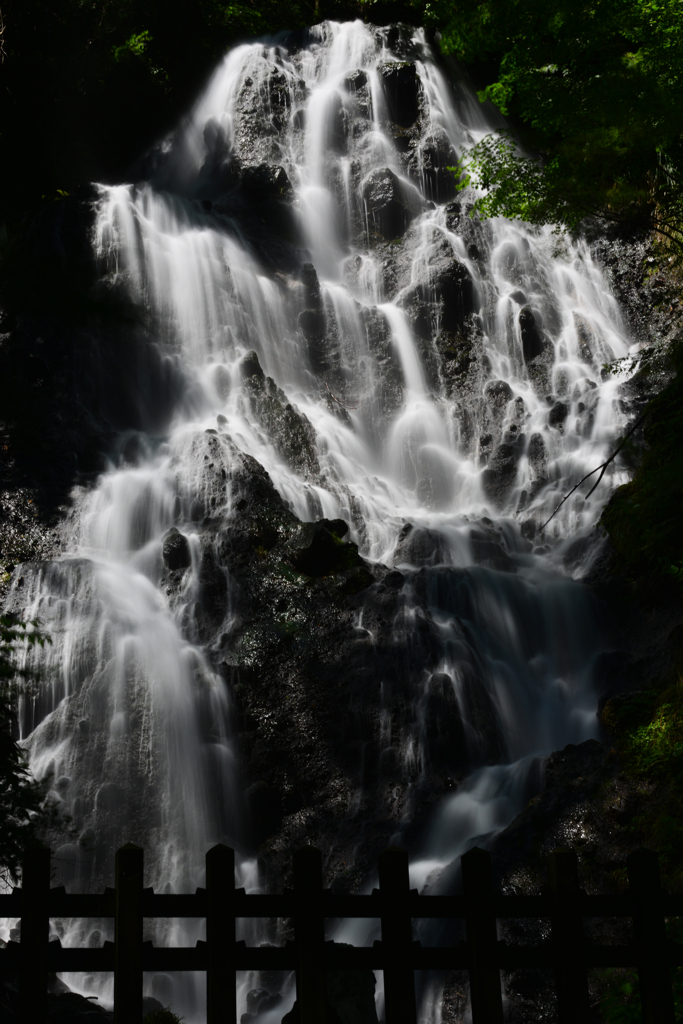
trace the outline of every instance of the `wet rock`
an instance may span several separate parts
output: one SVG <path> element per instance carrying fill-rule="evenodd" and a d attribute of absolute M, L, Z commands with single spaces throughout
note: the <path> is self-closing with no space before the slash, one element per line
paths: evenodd
<path fill-rule="evenodd" d="M 345 155 L 348 149 L 349 121 L 349 114 L 344 106 L 342 98 L 338 92 L 334 92 L 327 100 L 327 116 L 325 120 L 325 145 L 327 150 L 338 155 Z"/>
<path fill-rule="evenodd" d="M 377 69 L 381 79 L 385 99 L 390 119 L 403 127 L 408 127 L 414 123 L 419 113 L 419 99 L 420 85 L 415 64 L 411 62 L 388 62 L 379 65 Z"/>
<path fill-rule="evenodd" d="M 270 994 L 269 990 L 264 988 L 254 988 L 247 993 L 246 1001 L 247 1013 L 252 1016 L 254 1016 L 259 1013 L 259 1010 L 262 1003 Z"/>
<path fill-rule="evenodd" d="M 550 756 L 545 763 L 543 790 L 511 824 L 495 840 L 492 849 L 495 874 L 499 878 L 520 870 L 520 866 L 540 883 L 545 873 L 544 857 L 559 846 L 577 848 L 580 860 L 593 855 L 589 842 L 606 855 L 608 846 L 618 843 L 622 857 L 642 842 L 636 833 L 630 834 L 623 828 L 615 835 L 616 818 L 608 813 L 602 813 L 602 804 L 615 802 L 612 793 L 625 798 L 628 788 L 621 790 L 613 782 L 618 775 L 619 763 L 609 743 L 588 740 L 578 745 L 570 744 Z M 591 875 L 595 875 L 597 864 L 591 863 Z M 602 881 L 600 891 L 610 891 Z M 622 811 L 620 803 L 616 815 Z"/>
<path fill-rule="evenodd" d="M 253 349 L 244 356 L 239 365 L 240 373 L 243 379 L 247 379 L 252 377 L 256 377 L 262 380 L 264 377 L 264 373 L 261 367 L 258 355 Z"/>
<path fill-rule="evenodd" d="M 562 430 L 569 411 L 569 408 L 567 404 L 558 401 L 554 403 L 549 413 L 548 420 L 549 425 Z"/>
<path fill-rule="evenodd" d="M 460 220 L 462 208 L 460 202 L 451 202 L 447 207 L 447 227 L 451 230 L 456 230 Z"/>
<path fill-rule="evenodd" d="M 191 565 L 191 554 L 188 539 L 177 528 L 173 527 L 164 536 L 162 543 L 162 552 L 165 565 L 170 571 L 174 571 L 184 569 Z"/>
<path fill-rule="evenodd" d="M 291 184 L 285 170 L 282 166 L 274 166 L 263 163 L 257 166 L 243 168 L 241 185 L 243 194 L 252 202 L 256 202 L 274 198 L 289 200 L 293 198 L 294 194 Z"/>
<path fill-rule="evenodd" d="M 256 419 L 268 434 L 280 455 L 292 468 L 307 476 L 316 475 L 320 470 L 316 451 L 315 432 L 308 418 L 289 402 L 283 392 L 270 377 L 253 375 L 245 381 L 245 389 L 249 397 L 252 411 Z"/>
<path fill-rule="evenodd" d="M 429 680 L 418 711 L 422 726 L 422 733 L 428 759 L 437 769 L 451 771 L 461 769 L 466 763 L 466 738 L 462 717 L 456 696 L 453 680 L 446 673 L 435 673 Z"/>
<path fill-rule="evenodd" d="M 251 838 L 254 845 L 258 847 L 271 835 L 278 831 L 282 821 L 283 813 L 281 795 L 275 787 L 262 780 L 254 783 L 247 789 L 245 795 L 251 818 Z M 256 1013 L 256 1009 L 248 1012 Z"/>
<path fill-rule="evenodd" d="M 421 527 L 411 527 L 403 536 L 399 535 L 399 540 L 394 552 L 393 561 L 396 566 L 405 564 L 417 567 L 440 564 L 448 560 L 448 547 L 442 534 L 437 531 Z"/>
<path fill-rule="evenodd" d="M 95 808 L 97 812 L 106 813 L 112 813 L 121 807 L 123 803 L 123 792 L 120 786 L 112 782 L 107 782 L 102 785 L 97 792 L 95 798 Z"/>
<path fill-rule="evenodd" d="M 344 86 L 348 92 L 354 93 L 365 87 L 368 81 L 366 72 L 361 69 L 356 69 L 347 76 L 344 81 Z"/>
<path fill-rule="evenodd" d="M 539 480 L 543 480 L 547 479 L 547 450 L 541 433 L 535 433 L 530 436 L 527 452 L 527 456 L 532 473 L 535 479 Z"/>
<path fill-rule="evenodd" d="M 306 308 L 316 310 L 322 309 L 322 297 L 320 285 L 316 270 L 312 263 L 308 262 L 303 264 L 300 274 L 300 278 L 304 289 L 305 304 Z"/>
<path fill-rule="evenodd" d="M 362 187 L 362 198 L 364 202 L 370 227 L 373 232 L 387 239 L 393 239 L 402 236 L 414 218 L 424 211 L 426 205 L 418 191 L 400 180 L 396 174 L 387 167 L 372 172 L 364 181 Z"/>
<path fill-rule="evenodd" d="M 531 307 L 525 306 L 520 311 L 518 317 L 522 342 L 524 361 L 528 362 L 543 354 L 546 344 L 537 317 Z"/>
<path fill-rule="evenodd" d="M 469 539 L 473 556 L 477 564 L 484 565 L 497 570 L 509 572 L 514 571 L 514 564 L 511 560 L 500 535 L 495 530 L 478 528 L 471 531 Z"/>
<path fill-rule="evenodd" d="M 457 163 L 457 157 L 444 130 L 437 125 L 420 145 L 417 151 L 417 158 L 415 171 L 422 176 L 427 197 L 435 202 L 440 203 L 446 202 L 456 194 L 456 175 L 448 169 Z M 449 218 L 453 215 L 449 206 Z"/>
<path fill-rule="evenodd" d="M 486 383 L 484 390 L 484 397 L 492 417 L 493 421 L 499 425 L 503 419 L 509 403 L 513 397 L 513 393 L 510 386 L 506 381 L 500 380 L 493 380 Z"/>
<path fill-rule="evenodd" d="M 225 571 L 216 562 L 214 555 L 209 549 L 205 549 L 202 554 L 198 570 L 199 598 L 201 606 L 197 611 L 205 626 L 215 627 L 223 621 L 227 612 L 227 582 Z"/>
<path fill-rule="evenodd" d="M 455 332 L 462 330 L 467 316 L 474 311 L 474 286 L 469 272 L 465 266 L 456 259 L 446 256 L 430 263 L 428 280 L 419 283 L 416 288 L 417 296 L 424 302 L 433 303 L 433 315 L 444 332 Z M 407 294 L 407 301 L 410 302 L 410 290 Z"/>
<path fill-rule="evenodd" d="M 573 316 L 578 342 L 579 357 L 586 363 L 591 364 L 593 356 L 591 346 L 593 339 L 593 334 L 585 318 L 576 312 L 573 312 Z"/>
<path fill-rule="evenodd" d="M 324 527 L 329 532 L 340 539 L 347 535 L 349 528 L 347 523 L 342 519 L 327 520 L 323 518 L 318 521 L 320 525 Z"/>
<path fill-rule="evenodd" d="M 311 577 L 320 577 L 349 568 L 364 565 L 358 554 L 356 545 L 341 543 L 334 530 L 325 526 L 330 521 L 324 520 L 319 522 L 301 524 L 287 544 L 288 556 L 291 563 L 297 570 Z"/>
<path fill-rule="evenodd" d="M 324 337 L 326 330 L 326 317 L 323 310 L 307 309 L 298 314 L 298 324 L 307 341 L 314 342 Z"/>
<path fill-rule="evenodd" d="M 486 467 L 482 473 L 482 487 L 487 498 L 492 501 L 497 508 L 502 508 L 508 499 L 516 481 L 518 465 L 521 454 L 521 445 L 519 440 L 514 442 L 505 442 L 499 445 L 493 452 Z"/>

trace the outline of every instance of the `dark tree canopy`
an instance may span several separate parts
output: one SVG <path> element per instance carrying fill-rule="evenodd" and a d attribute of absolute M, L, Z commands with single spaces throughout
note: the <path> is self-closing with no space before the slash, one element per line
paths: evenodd
<path fill-rule="evenodd" d="M 431 16 L 442 23 L 442 47 L 477 68 L 484 84 L 479 97 L 491 101 L 516 124 L 522 142 L 541 162 L 521 154 L 506 136 L 488 136 L 472 152 L 465 166 L 475 184 L 490 190 L 476 205 L 482 215 L 504 215 L 538 223 L 559 222 L 574 228 L 586 215 L 599 214 L 615 219 L 636 219 L 654 226 L 681 248 L 683 209 L 679 196 L 683 182 L 683 4 L 678 0 L 526 0 L 481 0 L 477 3 L 436 3 Z"/>

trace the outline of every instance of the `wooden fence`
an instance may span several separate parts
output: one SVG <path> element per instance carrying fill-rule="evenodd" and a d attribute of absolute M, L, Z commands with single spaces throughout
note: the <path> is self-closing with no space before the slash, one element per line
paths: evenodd
<path fill-rule="evenodd" d="M 463 896 L 424 896 L 409 888 L 407 853 L 396 848 L 388 850 L 379 858 L 379 887 L 369 895 L 336 895 L 322 887 L 322 854 L 309 847 L 294 854 L 293 890 L 277 895 L 248 894 L 234 886 L 235 851 L 219 844 L 206 855 L 206 887 L 193 894 L 159 894 L 143 887 L 143 849 L 129 844 L 116 854 L 116 887 L 101 894 L 77 895 L 50 886 L 50 851 L 44 848 L 29 849 L 24 860 L 23 887 L 0 897 L 0 918 L 21 918 L 21 943 L 10 942 L 0 953 L 0 971 L 19 971 L 20 1024 L 42 1024 L 46 1018 L 48 972 L 114 972 L 114 1012 L 116 1024 L 130 1024 L 141 1019 L 143 971 L 206 971 L 208 1024 L 236 1024 L 236 971 L 294 970 L 302 1024 L 325 1024 L 325 969 L 374 969 L 384 971 L 386 1024 L 417 1024 L 414 970 L 465 970 L 469 976 L 473 1024 L 503 1024 L 500 971 L 521 968 L 554 968 L 560 1024 L 589 1024 L 587 971 L 591 968 L 632 967 L 638 968 L 644 1024 L 675 1024 L 670 968 L 683 965 L 683 948 L 667 940 L 665 918 L 683 915 L 683 898 L 661 892 L 657 855 L 643 849 L 628 856 L 629 890 L 620 896 L 589 896 L 581 889 L 575 852 L 560 849 L 548 857 L 548 883 L 543 896 L 503 895 L 493 890 L 490 854 L 476 847 L 462 857 Z M 100 948 L 63 948 L 59 940 L 48 941 L 50 918 L 114 918 L 116 939 Z M 156 947 L 143 940 L 143 918 L 206 918 L 206 939 L 189 948 Z M 234 938 L 237 917 L 292 919 L 295 940 L 283 946 L 250 947 Z M 380 920 L 382 939 L 370 947 L 352 947 L 325 940 L 325 919 L 375 918 Z M 464 919 L 466 939 L 447 947 L 426 947 L 413 940 L 412 921 L 416 919 Z M 497 919 L 532 918 L 551 920 L 551 939 L 534 945 L 510 945 L 497 940 Z M 627 945 L 593 945 L 583 935 L 583 918 L 632 918 L 635 936 Z"/>

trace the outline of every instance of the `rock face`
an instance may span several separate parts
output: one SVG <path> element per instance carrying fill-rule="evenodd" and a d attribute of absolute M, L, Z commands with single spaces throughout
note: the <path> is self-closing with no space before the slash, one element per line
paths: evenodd
<path fill-rule="evenodd" d="M 425 204 L 418 192 L 409 185 L 401 181 L 389 167 L 372 172 L 362 185 L 362 199 L 367 211 L 367 219 L 370 231 L 386 239 L 394 239 L 403 235 L 410 224 L 425 208 Z"/>
<path fill-rule="evenodd" d="M 543 353 L 546 346 L 541 330 L 539 326 L 537 317 L 529 306 L 524 306 L 519 314 L 519 324 L 522 343 L 524 360 L 528 363 Z"/>
<path fill-rule="evenodd" d="M 191 555 L 189 545 L 187 538 L 174 527 L 166 535 L 163 542 L 163 556 L 165 564 L 170 571 L 181 570 L 188 567 L 191 563 Z"/>
<path fill-rule="evenodd" d="M 466 319 L 474 310 L 475 305 L 474 286 L 468 270 L 446 250 L 443 255 L 431 261 L 425 279 L 407 290 L 402 297 L 402 304 L 410 311 L 416 325 L 418 332 L 430 338 L 437 329 L 450 333 L 463 331 Z"/>
<path fill-rule="evenodd" d="M 385 99 L 390 119 L 402 127 L 410 127 L 417 119 L 419 112 L 419 102 L 420 84 L 415 63 L 409 62 L 388 62 L 378 65 L 378 72 L 381 77 Z"/>
<path fill-rule="evenodd" d="M 524 436 L 520 435 L 516 440 L 504 442 L 495 448 L 482 475 L 482 483 L 485 494 L 491 499 L 496 507 L 503 507 L 517 479 L 517 467 L 523 451 L 524 443 Z"/>
<path fill-rule="evenodd" d="M 588 414 L 596 385 L 552 376 L 554 311 L 538 299 L 540 270 L 522 250 L 501 253 L 497 283 L 491 269 L 495 247 L 488 227 L 470 219 L 467 193 L 452 203 L 454 151 L 439 124 L 427 120 L 415 59 L 398 30 L 391 44 L 406 59 L 379 66 L 394 164 L 365 173 L 357 140 L 371 148 L 372 103 L 367 72 L 351 69 L 331 97 L 325 147 L 348 160 L 348 182 L 335 177 L 334 196 L 342 210 L 347 185 L 355 197 L 338 232 L 348 292 L 340 302 L 341 283 L 318 273 L 298 231 L 299 199 L 284 169 L 283 132 L 295 148 L 304 141 L 306 85 L 273 59 L 261 84 L 246 75 L 239 87 L 232 148 L 219 122 L 205 125 L 206 156 L 195 195 L 182 195 L 203 241 L 214 232 L 243 240 L 262 277 L 250 314 L 258 328 L 229 338 L 223 321 L 197 333 L 214 361 L 206 373 L 226 407 L 236 396 L 256 454 L 268 448 L 296 479 L 296 494 L 246 451 L 247 444 L 222 413 L 184 439 L 192 479 L 172 483 L 172 509 L 154 541 L 160 592 L 190 644 L 198 644 L 231 701 L 230 730 L 240 771 L 239 792 L 224 797 L 236 816 L 215 831 L 230 842 L 236 820 L 243 851 L 258 857 L 264 888 L 280 889 L 287 880 L 292 848 L 311 842 L 327 851 L 326 883 L 352 889 L 364 883 L 397 830 L 417 849 L 432 812 L 473 769 L 512 761 L 495 686 L 486 687 L 481 637 L 473 628 L 483 580 L 495 574 L 497 596 L 515 584 L 537 526 L 522 515 L 552 474 L 554 450 L 579 415 Z M 168 438 L 178 406 L 204 412 L 195 380 L 170 342 L 163 352 L 149 327 L 149 311 L 116 285 L 104 289 L 84 238 L 92 231 L 94 194 L 86 192 L 44 209 L 32 220 L 26 266 L 40 253 L 48 287 L 40 302 L 17 294 L 2 325 L 0 387 L 13 412 L 0 449 L 5 478 L 2 548 L 9 568 L 56 554 L 70 488 L 92 488 L 107 459 L 134 472 Z M 472 503 L 506 511 L 497 527 L 486 517 L 462 525 L 467 558 L 457 561 L 439 526 L 404 523 L 381 563 L 364 561 L 358 549 L 372 550 L 361 496 L 340 489 L 339 519 L 328 520 L 320 496 L 338 467 L 317 432 L 324 416 L 350 436 L 371 419 L 380 438 L 405 410 L 404 368 L 384 303 L 393 302 L 412 330 L 426 391 L 438 395 L 439 448 L 454 435 L 451 477 L 462 463 L 483 487 Z M 505 887 L 534 887 L 540 878 L 539 851 L 567 842 L 582 850 L 584 866 L 602 880 L 624 856 L 632 796 L 607 746 L 593 743 L 553 755 L 546 765 L 546 787 L 530 772 L 529 807 L 493 844 L 497 875 Z M 134 768 L 121 757 L 126 784 L 94 783 L 74 804 L 74 821 L 83 831 L 73 850 L 95 850 L 90 878 L 103 884 L 123 818 L 141 842 L 153 843 L 162 823 L 154 813 L 156 769 Z M 647 251 L 623 240 L 593 246 L 625 299 L 631 324 L 655 340 L 674 331 L 661 306 L 662 287 L 638 278 Z M 342 1024 L 375 1020 L 370 975 L 329 975 L 330 1003 Z M 527 370 L 533 394 L 507 383 L 505 364 L 485 352 L 499 287 L 506 294 L 509 345 L 503 356 Z M 92 710 L 76 697 L 67 705 L 78 757 L 104 764 L 110 738 L 94 736 Z M 633 665 L 601 665 L 598 684 L 607 692 L 651 678 L 658 653 L 651 647 Z M 265 295 L 277 300 L 282 362 L 269 361 L 263 343 Z M 595 334 L 585 316 L 576 321 L 583 375 L 595 357 Z M 196 726 L 209 750 L 216 744 L 216 709 L 205 703 Z M 250 992 L 247 1010 L 255 1016 L 276 1008 L 277 993 L 266 988 Z M 114 724 L 138 741 L 146 721 L 139 710 Z M 444 1014 L 464 1011 L 464 994 L 453 979 Z M 237 280 L 228 280 L 224 297 L 228 306 L 243 301 Z M 516 979 L 515 1010 L 536 1021 Z M 529 427 L 530 407 L 541 399 L 542 428 Z M 457 672 L 444 668 L 444 622 L 452 655 Z M 75 785 L 62 775 L 54 792 L 65 800 Z M 291 391 L 296 360 L 305 364 L 306 378 Z M 14 578 L 18 594 L 33 570 L 17 567 Z M 364 351 L 357 363 L 348 358 L 350 338 Z M 629 632 L 650 629 L 633 614 Z M 434 202 L 448 205 L 416 223 Z M 634 637 L 621 634 L 614 646 L 626 648 Z M 643 393 L 623 391 L 629 402 L 643 401 Z M 368 283 L 369 253 L 378 276 Z M 16 395 L 36 398 L 21 410 Z M 608 582 L 595 579 L 612 601 Z"/>

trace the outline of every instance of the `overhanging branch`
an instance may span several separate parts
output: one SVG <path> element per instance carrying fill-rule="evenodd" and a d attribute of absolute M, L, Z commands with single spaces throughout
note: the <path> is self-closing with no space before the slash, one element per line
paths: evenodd
<path fill-rule="evenodd" d="M 600 471 L 600 475 L 594 485 L 586 495 L 583 501 L 587 501 L 601 481 L 606 469 L 615 458 L 626 442 L 635 431 L 642 423 L 647 416 L 648 410 L 646 410 L 633 425 L 607 460 L 584 476 L 564 497 L 554 510 L 548 519 L 540 528 L 542 531 L 547 526 L 571 495 L 591 476 Z"/>

